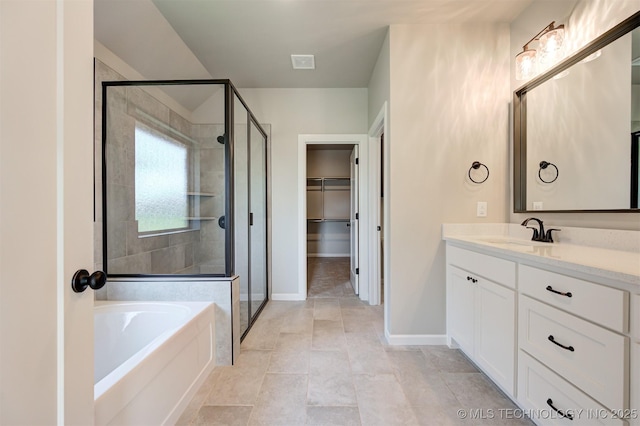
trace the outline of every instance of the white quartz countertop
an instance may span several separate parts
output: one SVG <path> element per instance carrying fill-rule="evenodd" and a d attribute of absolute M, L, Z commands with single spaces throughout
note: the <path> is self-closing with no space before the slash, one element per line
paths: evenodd
<path fill-rule="evenodd" d="M 460 235 L 456 233 L 444 231 L 443 236 L 444 240 L 455 243 L 459 246 L 466 246 L 473 249 L 481 249 L 489 253 L 525 260 L 534 261 L 542 265 L 555 266 L 604 278 L 610 280 L 614 280 L 634 286 L 640 286 L 640 252 L 614 249 L 609 247 L 597 247 L 559 242 L 553 243 L 536 242 L 499 233 L 478 235 Z"/>

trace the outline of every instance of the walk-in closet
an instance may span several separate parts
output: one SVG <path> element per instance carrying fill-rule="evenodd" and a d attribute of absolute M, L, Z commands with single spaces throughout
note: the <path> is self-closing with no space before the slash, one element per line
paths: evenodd
<path fill-rule="evenodd" d="M 357 146 L 342 144 L 314 144 L 307 146 L 307 267 L 307 292 L 309 297 L 337 297 L 357 294 L 357 225 L 356 209 L 358 197 L 357 184 Z"/>

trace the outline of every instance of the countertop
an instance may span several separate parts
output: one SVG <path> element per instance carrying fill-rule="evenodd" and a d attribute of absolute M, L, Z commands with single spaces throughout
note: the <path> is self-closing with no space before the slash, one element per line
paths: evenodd
<path fill-rule="evenodd" d="M 489 254 L 513 258 L 566 269 L 603 278 L 607 280 L 614 280 L 631 286 L 631 289 L 640 291 L 640 253 L 635 251 L 618 250 L 610 248 L 596 247 L 563 243 L 543 243 L 502 235 L 452 235 L 444 232 L 443 239 L 458 246 L 483 251 Z"/>

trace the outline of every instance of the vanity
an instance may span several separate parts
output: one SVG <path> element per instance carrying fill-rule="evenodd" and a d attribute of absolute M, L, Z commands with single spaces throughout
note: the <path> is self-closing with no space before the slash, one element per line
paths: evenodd
<path fill-rule="evenodd" d="M 640 232 L 563 228 L 564 241 L 553 243 L 531 241 L 527 229 L 517 224 L 470 225 L 444 224 L 443 237 L 446 243 L 447 293 L 447 337 L 449 346 L 459 348 L 538 424 L 620 424 L 640 425 L 640 249 Z"/>
<path fill-rule="evenodd" d="M 513 212 L 530 216 L 522 224 L 443 224 L 443 238 L 446 242 L 446 307 L 447 341 L 450 347 L 460 349 L 473 362 L 538 425 L 640 425 L 640 231 L 575 228 L 562 226 L 560 230 L 544 231 L 542 221 L 532 216 L 570 212 L 588 215 L 593 212 L 639 214 L 640 184 L 640 77 L 634 64 L 640 60 L 640 11 L 636 12 L 571 55 L 513 92 Z M 533 53 L 526 43 L 522 50 Z"/>

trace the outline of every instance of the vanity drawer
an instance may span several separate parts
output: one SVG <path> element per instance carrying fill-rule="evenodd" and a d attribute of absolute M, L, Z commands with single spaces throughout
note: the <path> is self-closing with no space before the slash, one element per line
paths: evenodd
<path fill-rule="evenodd" d="M 574 425 L 624 425 L 623 420 L 613 419 L 611 414 L 605 408 L 524 352 L 519 350 L 518 369 L 518 401 L 525 410 L 530 410 L 532 414 L 537 414 L 532 418 L 537 424 Z M 560 410 L 563 415 L 571 415 L 573 420 L 564 417 L 555 410 Z"/>
<path fill-rule="evenodd" d="M 595 399 L 610 409 L 621 409 L 628 408 L 628 357 L 629 339 L 525 296 L 521 296 L 519 307 L 519 347 Z"/>
<path fill-rule="evenodd" d="M 624 333 L 628 331 L 628 309 L 629 297 L 627 292 L 571 277 L 525 265 L 520 265 L 518 275 L 518 284 L 521 292 L 549 304 L 592 321 L 619 332 Z M 565 294 L 553 293 L 558 292 Z"/>
<path fill-rule="evenodd" d="M 446 253 L 447 263 L 454 265 L 465 270 L 511 288 L 515 288 L 516 269 L 515 262 L 484 254 L 447 245 Z"/>

